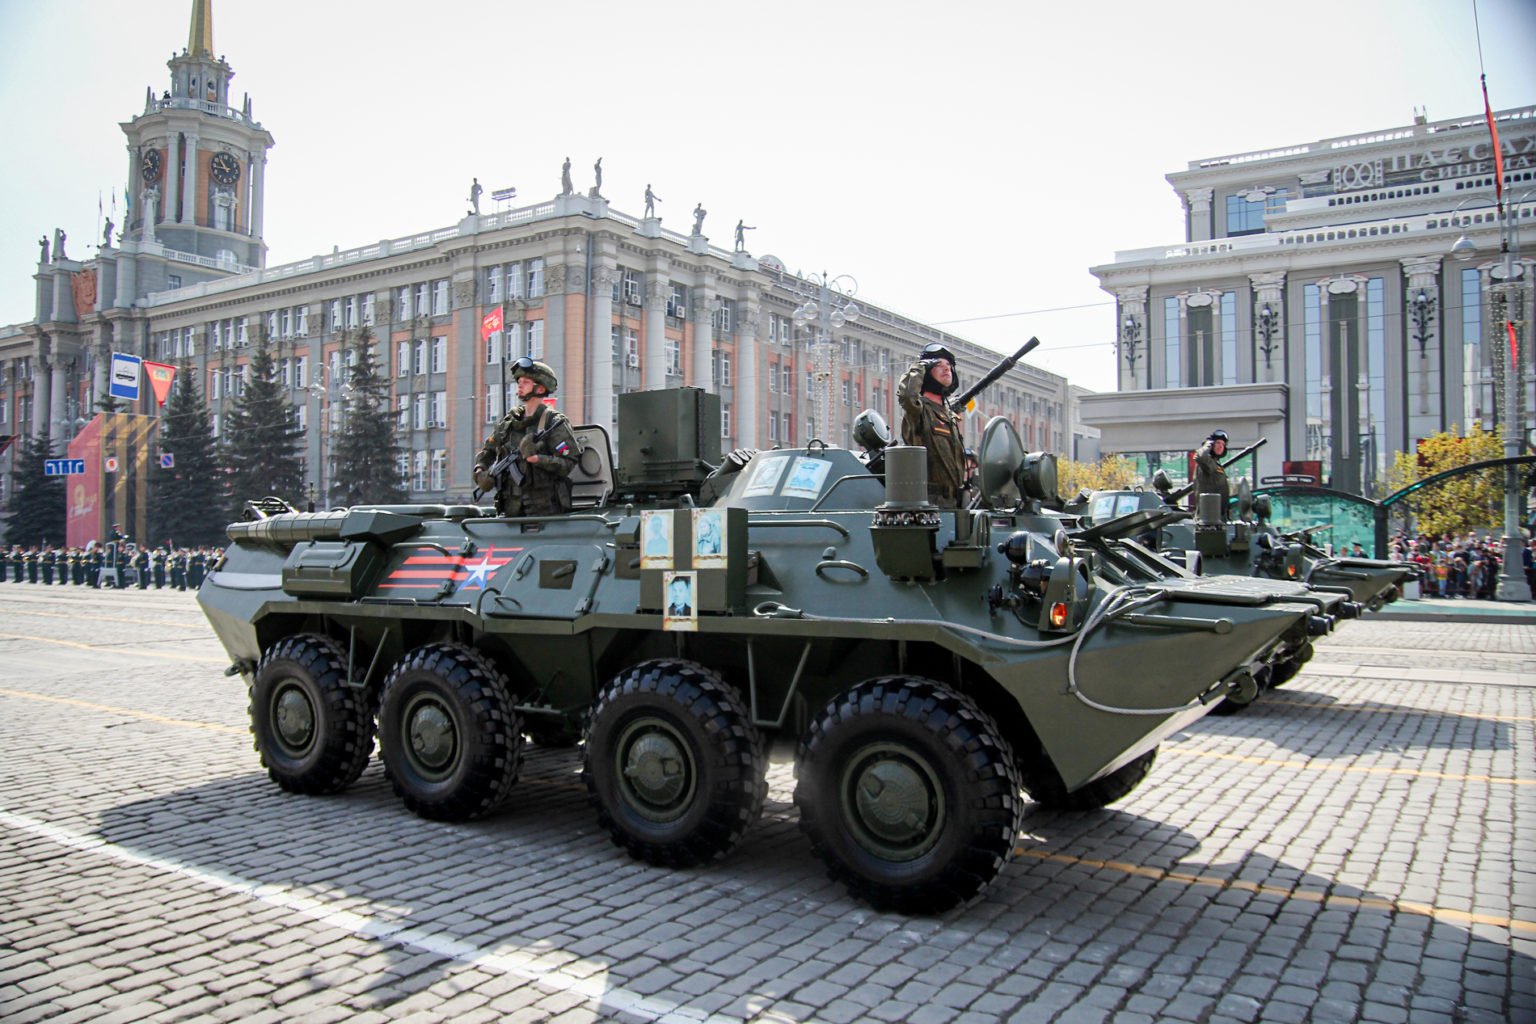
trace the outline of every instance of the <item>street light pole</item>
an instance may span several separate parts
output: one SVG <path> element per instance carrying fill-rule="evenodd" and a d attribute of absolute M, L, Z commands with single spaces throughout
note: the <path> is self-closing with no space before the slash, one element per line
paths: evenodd
<path fill-rule="evenodd" d="M 1497 276 L 1504 313 L 1500 344 L 1507 345 L 1504 358 L 1503 445 L 1505 459 L 1503 559 L 1495 596 L 1499 601 L 1530 602 L 1533 595 L 1524 574 L 1524 554 L 1526 542 L 1521 533 L 1519 518 L 1519 472 L 1513 460 L 1519 456 L 1524 430 L 1520 409 L 1524 388 L 1523 366 L 1519 352 L 1519 343 L 1524 327 L 1522 282 L 1526 271 L 1519 259 L 1518 212 L 1521 205 L 1536 192 L 1528 192 L 1497 209 L 1502 261 L 1489 276 Z M 1461 260 L 1471 259 L 1476 253 L 1475 245 L 1464 235 L 1452 246 L 1452 255 Z M 1494 202 L 1486 197 L 1475 197 L 1460 204 L 1453 210 L 1452 217 L 1469 201 Z"/>
<path fill-rule="evenodd" d="M 813 274 L 799 278 L 805 287 L 801 293 L 807 300 L 794 311 L 792 319 L 798 327 L 815 322 L 817 336 L 813 339 L 814 363 L 814 376 L 819 385 L 814 399 L 816 429 L 823 439 L 830 437 L 829 428 L 832 404 L 832 358 L 833 342 L 831 331 L 857 321 L 862 312 L 852 298 L 858 291 L 857 281 L 847 274 L 830 279 L 824 271 L 820 276 Z"/>

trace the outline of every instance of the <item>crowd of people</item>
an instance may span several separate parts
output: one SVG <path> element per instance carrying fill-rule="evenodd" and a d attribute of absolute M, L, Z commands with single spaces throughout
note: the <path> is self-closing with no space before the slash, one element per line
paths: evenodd
<path fill-rule="evenodd" d="M 1390 540 L 1390 558 L 1400 561 L 1411 561 L 1423 569 L 1421 592 L 1426 597 L 1494 600 L 1504 554 L 1504 542 L 1501 538 L 1485 534 L 1480 537 L 1471 532 L 1458 536 L 1450 532 L 1438 537 L 1425 534 L 1410 536 L 1400 529 Z M 1536 540 L 1531 540 L 1524 549 L 1524 574 L 1528 583 L 1536 590 Z"/>
<path fill-rule="evenodd" d="M 175 547 L 169 543 L 157 547 L 139 546 L 125 538 L 104 543 L 92 541 L 83 546 L 57 547 L 47 544 L 26 548 L 16 544 L 3 554 L 0 579 L 12 583 L 85 586 L 113 589 L 198 589 L 210 567 L 217 563 L 222 549 Z"/>

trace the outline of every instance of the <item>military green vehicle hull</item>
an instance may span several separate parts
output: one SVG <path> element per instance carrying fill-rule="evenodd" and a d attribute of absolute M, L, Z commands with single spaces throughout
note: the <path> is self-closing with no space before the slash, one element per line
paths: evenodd
<path fill-rule="evenodd" d="M 874 906 L 922 914 L 970 899 L 995 877 L 1016 843 L 1026 794 L 1055 808 L 1098 808 L 1129 793 L 1149 771 L 1159 742 L 1229 695 L 1255 691 L 1266 657 L 1332 624 L 1321 601 L 1301 584 L 1225 577 L 1198 578 L 1109 540 L 1067 541 L 1057 519 L 1031 507 L 941 511 L 926 504 L 922 480 L 887 489 L 848 451 L 818 448 L 761 454 L 706 505 L 685 495 L 617 506 L 606 492 L 567 516 L 510 520 L 473 506 L 398 506 L 296 514 L 270 502 L 230 529 L 231 543 L 198 598 L 250 692 L 254 743 L 273 781 L 292 792 L 336 793 L 358 778 L 376 745 L 393 788 L 410 810 L 429 819 L 464 820 L 488 815 L 513 793 L 524 741 L 584 744 L 584 779 L 600 820 L 618 845 L 647 862 L 684 867 L 722 857 L 739 842 L 763 807 L 767 752 L 777 740 L 795 745 L 801 826 L 832 875 Z M 598 428 L 578 429 L 584 445 L 607 452 Z"/>

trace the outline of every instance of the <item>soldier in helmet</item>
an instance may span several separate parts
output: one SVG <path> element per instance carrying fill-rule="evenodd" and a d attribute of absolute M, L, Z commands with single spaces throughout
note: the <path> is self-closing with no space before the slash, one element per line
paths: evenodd
<path fill-rule="evenodd" d="M 946 346 L 934 343 L 925 347 L 898 385 L 898 399 L 903 412 L 900 435 L 904 444 L 925 446 L 927 451 L 929 501 L 941 507 L 960 507 L 966 476 L 961 420 L 946 402 L 958 385 L 954 356 Z"/>
<path fill-rule="evenodd" d="M 1210 433 L 1195 454 L 1195 485 L 1192 497 L 1193 508 L 1198 509 L 1200 495 L 1209 493 L 1220 495 L 1223 519 L 1227 517 L 1228 502 L 1230 491 L 1225 470 L 1220 461 L 1226 454 L 1229 436 L 1225 430 L 1217 429 Z"/>
<path fill-rule="evenodd" d="M 477 488 L 495 493 L 496 508 L 504 515 L 523 516 L 549 515 L 568 511 L 572 505 L 569 478 L 579 455 L 579 445 L 566 417 L 549 406 L 543 399 L 557 390 L 558 380 L 549 366 L 525 356 L 512 364 L 519 404 L 502 419 L 477 455 L 474 476 Z M 517 484 L 515 472 L 506 472 L 497 479 L 489 472 L 498 461 L 515 452 L 519 456 L 518 465 L 523 481 Z"/>

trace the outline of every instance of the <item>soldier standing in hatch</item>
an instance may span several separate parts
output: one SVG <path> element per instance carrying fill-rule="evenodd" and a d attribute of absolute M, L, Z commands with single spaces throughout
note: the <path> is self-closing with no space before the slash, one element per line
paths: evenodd
<path fill-rule="evenodd" d="M 1213 431 L 1195 453 L 1195 485 L 1192 497 L 1192 508 L 1198 511 L 1200 495 L 1208 493 L 1221 495 L 1222 519 L 1227 518 L 1230 493 L 1226 473 L 1220 461 L 1226 455 L 1228 436 L 1226 430 L 1218 429 Z"/>
<path fill-rule="evenodd" d="M 550 366 L 523 356 L 513 364 L 513 372 L 520 404 L 505 416 L 485 442 L 476 459 L 474 479 L 481 492 L 494 491 L 496 508 L 501 514 L 511 516 L 541 516 L 567 512 L 571 506 L 570 476 L 580 450 L 567 418 L 542 400 L 556 391 L 559 383 Z M 498 482 L 488 471 L 497 462 L 513 451 L 519 454 L 523 483 L 517 484 L 512 473 L 504 473 Z"/>
<path fill-rule="evenodd" d="M 918 359 L 908 370 L 898 385 L 898 399 L 903 412 L 901 436 L 903 444 L 926 446 L 927 452 L 929 502 L 944 508 L 959 507 L 966 476 L 963 436 L 959 416 L 947 405 L 947 398 L 958 388 L 954 356 L 947 347 L 936 343 L 925 346 Z"/>

